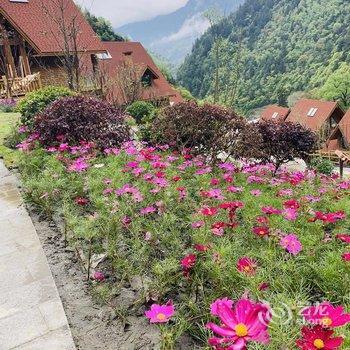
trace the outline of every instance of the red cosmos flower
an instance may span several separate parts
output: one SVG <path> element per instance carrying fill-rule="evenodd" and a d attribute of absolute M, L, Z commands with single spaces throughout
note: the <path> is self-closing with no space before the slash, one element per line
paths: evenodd
<path fill-rule="evenodd" d="M 173 176 L 172 179 L 174 182 L 177 182 L 181 180 L 181 177 L 179 176 Z"/>
<path fill-rule="evenodd" d="M 261 208 L 262 212 L 268 215 L 277 214 L 281 214 L 281 210 L 275 208 L 271 206 L 266 206 L 268 207 L 263 207 Z"/>
<path fill-rule="evenodd" d="M 231 202 L 225 202 L 221 203 L 219 207 L 222 209 L 238 210 L 236 209 L 241 208 L 245 207 L 244 206 L 244 203 L 240 201 L 235 201 Z"/>
<path fill-rule="evenodd" d="M 345 262 L 350 262 L 350 252 L 345 252 L 347 253 L 343 253 L 342 258 Z"/>
<path fill-rule="evenodd" d="M 316 326 L 312 328 L 303 327 L 301 331 L 303 338 L 298 340 L 297 340 L 296 344 L 299 349 L 304 350 L 317 350 L 321 349 L 326 350 L 337 350 L 342 344 L 344 339 L 341 337 L 332 337 L 334 331 L 325 329 L 320 326 Z"/>
<path fill-rule="evenodd" d="M 268 224 L 269 222 L 269 218 L 264 216 L 259 216 L 257 217 L 256 218 L 256 222 L 260 223 L 261 224 Z"/>
<path fill-rule="evenodd" d="M 200 213 L 205 216 L 213 216 L 217 214 L 218 210 L 216 207 L 205 207 L 200 210 Z"/>
<path fill-rule="evenodd" d="M 333 213 L 327 213 L 319 212 L 319 211 L 315 213 L 315 217 L 309 221 L 314 221 L 319 220 L 323 221 L 325 223 L 334 223 L 345 218 L 345 214 L 344 211 L 340 211 Z"/>
<path fill-rule="evenodd" d="M 269 233 L 269 228 L 266 226 L 261 226 L 259 227 L 254 227 L 253 229 L 253 233 L 259 236 L 267 236 Z"/>
<path fill-rule="evenodd" d="M 299 202 L 294 199 L 290 199 L 290 200 L 285 201 L 283 205 L 284 205 L 285 208 L 296 209 L 300 208 L 300 206 Z"/>
<path fill-rule="evenodd" d="M 210 181 L 210 185 L 212 186 L 216 186 L 219 185 L 220 181 L 220 179 L 214 178 L 213 177 Z"/>
<path fill-rule="evenodd" d="M 350 235 L 348 234 L 337 234 L 336 237 L 338 239 L 345 243 L 346 243 L 350 244 Z"/>
<path fill-rule="evenodd" d="M 350 323 L 350 314 L 344 313 L 344 308 L 341 306 L 334 307 L 333 305 L 328 302 L 324 302 L 318 305 L 309 307 L 303 310 L 302 313 L 305 319 L 311 323 L 325 327 L 330 328 L 340 327 L 349 323 Z"/>
<path fill-rule="evenodd" d="M 237 267 L 238 271 L 242 272 L 248 275 L 254 275 L 256 272 L 257 264 L 256 260 L 251 259 L 248 257 L 243 257 L 239 259 L 237 263 Z"/>
<path fill-rule="evenodd" d="M 76 199 L 75 197 L 75 203 L 79 205 L 84 206 L 88 204 L 89 202 L 90 201 L 86 198 L 81 197 L 77 197 Z"/>
<path fill-rule="evenodd" d="M 226 227 L 226 223 L 224 222 L 215 222 L 211 227 L 212 233 L 217 236 L 222 236 L 224 233 L 224 228 Z"/>
<path fill-rule="evenodd" d="M 264 282 L 262 283 L 258 286 L 258 290 L 260 291 L 264 291 L 268 289 L 269 289 L 270 285 L 268 283 Z"/>
<path fill-rule="evenodd" d="M 199 252 L 205 252 L 209 250 L 210 248 L 210 246 L 208 245 L 199 244 L 195 244 L 194 247 L 195 250 Z"/>
<path fill-rule="evenodd" d="M 190 254 L 186 256 L 181 260 L 181 265 L 183 270 L 186 271 L 188 271 L 192 269 L 195 265 L 197 257 L 193 254 Z"/>

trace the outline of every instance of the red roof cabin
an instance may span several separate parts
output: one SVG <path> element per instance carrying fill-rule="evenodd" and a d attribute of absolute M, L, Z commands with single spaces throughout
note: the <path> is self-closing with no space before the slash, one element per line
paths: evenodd
<path fill-rule="evenodd" d="M 94 65 L 97 61 L 96 54 L 103 53 L 104 49 L 101 42 L 78 8 L 72 0 L 54 0 L 49 1 L 35 0 L 1 0 L 0 5 L 0 78 L 0 95 L 10 94 L 17 96 L 39 87 L 38 85 L 68 85 L 68 77 L 66 71 L 63 67 L 63 57 L 73 51 L 78 54 L 79 67 L 86 76 L 94 73 Z M 64 40 L 64 32 L 71 38 Z M 75 36 L 69 36 L 75 29 Z M 63 25 L 64 18 L 65 28 Z"/>
<path fill-rule="evenodd" d="M 344 116 L 344 112 L 337 102 L 325 101 L 309 99 L 302 99 L 296 103 L 296 104 L 292 109 L 286 120 L 290 122 L 299 123 L 307 127 L 313 131 L 319 134 L 322 138 L 326 140 L 338 125 Z"/>
<path fill-rule="evenodd" d="M 341 120 L 339 124 L 334 130 L 329 138 L 327 142 L 327 148 L 330 150 L 350 150 L 350 110 L 347 111 L 347 112 Z"/>
<path fill-rule="evenodd" d="M 262 113 L 260 118 L 266 121 L 270 120 L 281 121 L 287 120 L 286 119 L 290 112 L 290 109 L 286 107 L 282 107 L 277 105 L 271 105 L 266 107 Z"/>
<path fill-rule="evenodd" d="M 142 100 L 151 101 L 156 104 L 161 105 L 179 102 L 183 100 L 179 92 L 171 86 L 140 42 L 103 42 L 103 46 L 107 53 L 106 55 L 99 55 L 100 60 L 99 65 L 101 71 L 101 75 L 106 77 L 111 81 L 104 83 L 107 87 L 106 95 L 107 99 L 116 104 L 120 105 L 124 105 L 137 100 Z M 140 87 L 130 90 L 130 85 Z"/>

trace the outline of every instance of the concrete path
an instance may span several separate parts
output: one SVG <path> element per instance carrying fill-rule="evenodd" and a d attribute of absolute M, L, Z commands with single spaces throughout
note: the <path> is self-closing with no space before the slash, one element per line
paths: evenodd
<path fill-rule="evenodd" d="M 45 256 L 30 217 L 22 204 L 20 194 L 16 186 L 16 178 L 8 172 L 0 159 L 0 350 L 74 350 L 75 347 L 67 320 L 59 295 Z"/>

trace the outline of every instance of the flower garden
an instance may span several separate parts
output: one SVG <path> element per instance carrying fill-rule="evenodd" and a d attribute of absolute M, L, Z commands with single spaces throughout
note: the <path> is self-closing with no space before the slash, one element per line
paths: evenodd
<path fill-rule="evenodd" d="M 103 254 L 107 258 L 99 268 L 87 273 L 95 290 L 106 302 L 115 297 L 119 288 L 128 286 L 132 278 L 139 277 L 143 283 L 133 304 L 123 312 L 147 318 L 161 333 L 160 343 L 163 349 L 177 348 L 184 334 L 190 335 L 195 348 L 242 350 L 247 349 L 303 349 L 350 349 L 350 181 L 339 179 L 337 175 L 326 176 L 311 170 L 293 172 L 281 166 L 276 173 L 275 164 L 228 160 L 209 162 L 204 156 L 165 145 L 149 145 L 125 139 L 125 128 L 119 143 L 106 145 L 105 139 L 96 133 L 96 141 L 69 135 L 63 121 L 61 130 L 55 123 L 57 108 L 53 105 L 36 118 L 36 127 L 20 127 L 22 141 L 18 146 L 22 151 L 20 169 L 27 199 L 35 204 L 48 216 L 58 216 L 64 223 L 64 230 L 68 244 L 81 249 L 89 261 L 93 254 Z M 42 121 L 47 119 L 52 127 L 49 133 Z M 116 129 L 108 129 L 108 134 L 117 137 Z M 78 125 L 72 128 L 72 135 L 80 129 Z"/>

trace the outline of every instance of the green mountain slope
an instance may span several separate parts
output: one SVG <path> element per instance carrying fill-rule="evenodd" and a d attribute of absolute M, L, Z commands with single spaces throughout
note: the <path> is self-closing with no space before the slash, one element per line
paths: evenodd
<path fill-rule="evenodd" d="M 215 96 L 218 90 L 220 102 L 234 107 L 243 113 L 270 103 L 278 103 L 285 104 L 288 96 L 297 91 L 308 91 L 321 87 L 330 75 L 344 62 L 350 63 L 350 0 L 248 0 L 237 11 L 206 32 L 195 44 L 191 53 L 180 68 L 178 74 L 178 81 L 196 96 L 202 98 Z M 215 55 L 217 44 L 219 55 Z M 219 83 L 216 84 L 216 75 Z"/>

